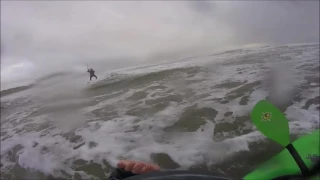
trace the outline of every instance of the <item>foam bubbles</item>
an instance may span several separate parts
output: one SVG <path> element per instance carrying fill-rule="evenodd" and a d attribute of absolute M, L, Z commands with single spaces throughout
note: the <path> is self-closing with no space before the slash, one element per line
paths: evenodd
<path fill-rule="evenodd" d="M 31 105 L 15 105 L 13 101 L 7 103 L 9 107 L 16 108 L 15 112 L 5 116 L 1 115 L 1 121 L 5 121 L 1 126 L 1 163 L 7 168 L 17 163 L 24 168 L 41 172 L 48 175 L 63 176 L 62 170 L 71 176 L 77 173 L 84 178 L 88 178 L 94 175 L 76 168 L 76 162 L 82 160 L 84 164 L 97 163 L 103 168 L 116 165 L 119 159 L 133 159 L 147 162 L 160 163 L 159 159 L 163 160 L 177 168 L 186 169 L 199 165 L 205 165 L 210 169 L 211 165 L 226 161 L 238 152 L 245 151 L 250 151 L 249 147 L 250 143 L 260 141 L 265 138 L 252 125 L 248 116 L 254 104 L 270 95 L 269 86 L 264 86 L 270 67 L 280 65 L 276 60 L 270 60 L 270 56 L 276 52 L 283 53 L 292 58 L 292 62 L 302 62 L 299 66 L 304 64 L 303 56 L 296 60 L 291 51 L 304 49 L 299 46 L 293 46 L 291 50 L 276 48 L 260 48 L 247 51 L 239 51 L 213 56 L 199 57 L 199 61 L 196 60 L 122 69 L 109 72 L 114 73 L 114 77 L 107 73 L 108 78 L 97 83 L 101 89 L 86 89 L 86 95 L 79 86 L 72 86 L 84 80 L 80 76 L 67 86 L 68 80 L 58 81 L 54 89 L 39 89 L 34 91 L 34 96 L 41 95 L 36 102 L 30 102 Z M 289 105 L 285 112 L 290 124 L 291 133 L 305 133 L 319 126 L 319 116 L 316 103 L 309 103 L 319 95 L 319 88 L 313 84 L 309 87 L 301 88 L 306 82 L 302 81 L 303 77 L 311 75 L 307 71 L 296 69 L 291 75 L 281 68 L 275 78 L 274 98 L 285 102 L 290 101 Z M 119 88 L 112 91 L 107 91 L 102 87 L 107 86 L 111 89 L 116 83 L 126 82 L 125 88 Z M 169 69 L 173 72 L 169 79 L 166 73 L 155 81 L 151 79 L 161 72 Z M 138 86 L 129 86 L 134 78 L 148 80 Z M 291 101 L 290 91 L 299 94 L 302 100 Z M 12 163 L 8 155 L 10 151 L 16 157 L 16 161 Z M 308 58 L 315 55 L 306 53 Z M 23 148 L 17 150 L 17 144 Z M 296 78 L 299 72 L 301 77 Z M 143 80 L 134 82 L 137 84 Z"/>

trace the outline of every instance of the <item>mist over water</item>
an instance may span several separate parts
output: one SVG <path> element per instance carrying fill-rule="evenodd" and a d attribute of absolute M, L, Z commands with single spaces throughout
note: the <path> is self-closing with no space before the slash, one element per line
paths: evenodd
<path fill-rule="evenodd" d="M 13 81 L 15 72 L 20 70 L 10 71 L 13 67 L 30 61 L 36 68 L 24 67 L 23 71 L 29 71 L 24 77 L 32 78 L 36 76 L 58 71 L 68 71 L 78 66 L 84 66 L 88 63 L 94 67 L 102 67 L 99 71 L 129 66 L 149 62 L 155 62 L 172 61 L 189 57 L 252 44 L 280 44 L 314 42 L 319 42 L 319 1 L 312 1 L 250 2 L 200 1 L 149 2 L 111 1 L 72 1 L 68 2 L 32 1 L 25 2 L 15 1 L 1 1 L 1 73 L 2 81 Z"/>

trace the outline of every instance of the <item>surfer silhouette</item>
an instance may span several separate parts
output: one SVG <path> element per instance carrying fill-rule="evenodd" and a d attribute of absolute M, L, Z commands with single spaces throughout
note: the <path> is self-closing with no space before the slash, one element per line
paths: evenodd
<path fill-rule="evenodd" d="M 97 77 L 94 73 L 96 72 L 91 68 L 90 69 L 88 68 L 87 72 L 89 72 L 90 76 L 90 82 L 93 76 L 94 77 L 97 79 Z"/>

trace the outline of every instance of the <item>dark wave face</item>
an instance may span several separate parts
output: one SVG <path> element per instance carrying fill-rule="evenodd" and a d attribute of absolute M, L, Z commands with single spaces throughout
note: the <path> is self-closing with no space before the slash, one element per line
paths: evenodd
<path fill-rule="evenodd" d="M 1 97 L 2 97 L 16 93 L 27 90 L 36 86 L 39 84 L 50 81 L 51 80 L 58 78 L 62 78 L 66 76 L 72 74 L 69 72 L 59 72 L 55 73 L 52 73 L 43 77 L 40 78 L 36 80 L 32 83 L 28 85 L 26 85 L 18 86 L 7 89 L 1 91 Z"/>
<path fill-rule="evenodd" d="M 32 84 L 25 86 L 21 86 L 8 89 L 4 90 L 1 91 L 1 97 L 2 97 L 12 94 L 26 90 L 31 88 L 34 87 L 34 84 Z"/>
<path fill-rule="evenodd" d="M 45 76 L 38 79 L 37 82 L 40 82 L 49 80 L 54 78 L 66 76 L 67 75 L 71 73 L 65 72 L 56 72 L 58 73 L 53 73 Z"/>

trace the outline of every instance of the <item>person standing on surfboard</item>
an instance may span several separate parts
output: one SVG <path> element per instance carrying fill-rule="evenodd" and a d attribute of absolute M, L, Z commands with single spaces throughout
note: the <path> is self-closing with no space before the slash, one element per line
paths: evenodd
<path fill-rule="evenodd" d="M 91 68 L 90 69 L 88 68 L 87 72 L 89 72 L 90 76 L 90 82 L 93 76 L 94 77 L 97 79 L 97 77 L 94 73 L 96 72 Z"/>

